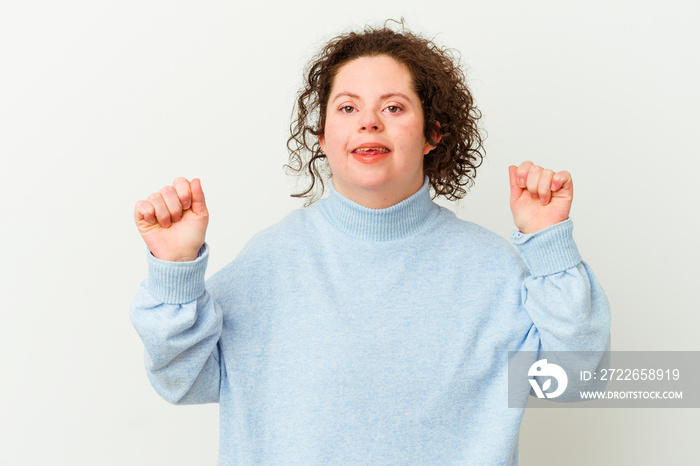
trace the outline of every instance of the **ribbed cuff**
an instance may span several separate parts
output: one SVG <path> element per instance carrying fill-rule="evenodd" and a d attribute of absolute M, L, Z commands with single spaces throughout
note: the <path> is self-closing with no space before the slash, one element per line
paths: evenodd
<path fill-rule="evenodd" d="M 208 260 L 208 247 L 205 243 L 200 250 L 198 258 L 193 261 L 185 262 L 177 262 L 160 260 L 148 252 L 148 258 L 149 276 L 146 284 L 149 291 L 157 301 L 168 304 L 183 304 L 195 300 L 204 293 L 205 287 L 204 277 Z"/>
<path fill-rule="evenodd" d="M 524 234 L 519 231 L 513 231 L 510 236 L 510 240 L 525 261 L 533 276 L 544 276 L 558 273 L 578 265 L 582 260 L 572 235 L 573 224 L 570 218 L 564 221 L 534 233 Z"/>

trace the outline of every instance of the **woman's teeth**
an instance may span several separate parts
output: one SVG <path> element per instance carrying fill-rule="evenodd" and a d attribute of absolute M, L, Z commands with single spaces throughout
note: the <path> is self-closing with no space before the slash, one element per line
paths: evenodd
<path fill-rule="evenodd" d="M 359 148 L 354 151 L 355 152 L 364 152 L 377 151 L 385 153 L 390 151 L 389 150 L 385 148 Z"/>

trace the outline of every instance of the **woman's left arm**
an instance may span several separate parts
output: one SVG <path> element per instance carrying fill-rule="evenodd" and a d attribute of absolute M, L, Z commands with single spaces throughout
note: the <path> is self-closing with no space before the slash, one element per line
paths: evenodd
<path fill-rule="evenodd" d="M 511 241 L 527 264 L 530 274 L 523 286 L 523 304 L 537 328 L 540 338 L 540 351 L 604 351 L 609 341 L 610 315 L 609 304 L 604 292 L 589 266 L 582 261 L 572 235 L 573 225 L 569 217 L 573 193 L 573 182 L 569 172 L 564 171 L 556 173 L 526 161 L 518 167 L 509 167 L 511 191 L 510 204 L 517 230 L 511 236 Z"/>

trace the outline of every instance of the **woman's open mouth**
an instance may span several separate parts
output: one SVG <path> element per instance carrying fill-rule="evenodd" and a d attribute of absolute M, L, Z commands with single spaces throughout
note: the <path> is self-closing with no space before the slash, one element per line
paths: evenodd
<path fill-rule="evenodd" d="M 359 161 L 363 163 L 374 163 L 384 159 L 389 155 L 391 151 L 387 148 L 382 146 L 364 146 L 354 150 L 352 153 L 354 158 Z"/>

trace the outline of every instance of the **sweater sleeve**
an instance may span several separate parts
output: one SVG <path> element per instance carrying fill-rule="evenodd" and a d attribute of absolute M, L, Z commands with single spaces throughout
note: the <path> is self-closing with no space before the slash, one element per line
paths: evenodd
<path fill-rule="evenodd" d="M 610 310 L 608 301 L 602 288 L 588 265 L 582 261 L 572 235 L 573 225 L 571 219 L 567 220 L 535 233 L 526 234 L 516 231 L 511 234 L 511 241 L 527 265 L 530 275 L 525 279 L 522 290 L 522 301 L 540 336 L 540 351 L 605 351 L 608 346 L 610 330 Z"/>
<path fill-rule="evenodd" d="M 157 259 L 149 251 L 148 258 L 149 272 L 148 279 L 141 284 L 132 305 L 130 315 L 133 324 L 145 347 L 145 365 L 149 379 L 155 390 L 167 401 L 174 404 L 188 404 L 218 402 L 220 381 L 220 360 L 218 344 L 222 329 L 222 311 L 205 288 L 204 276 L 208 257 L 208 247 L 204 245 L 197 259 L 190 262 L 170 262 Z"/>

